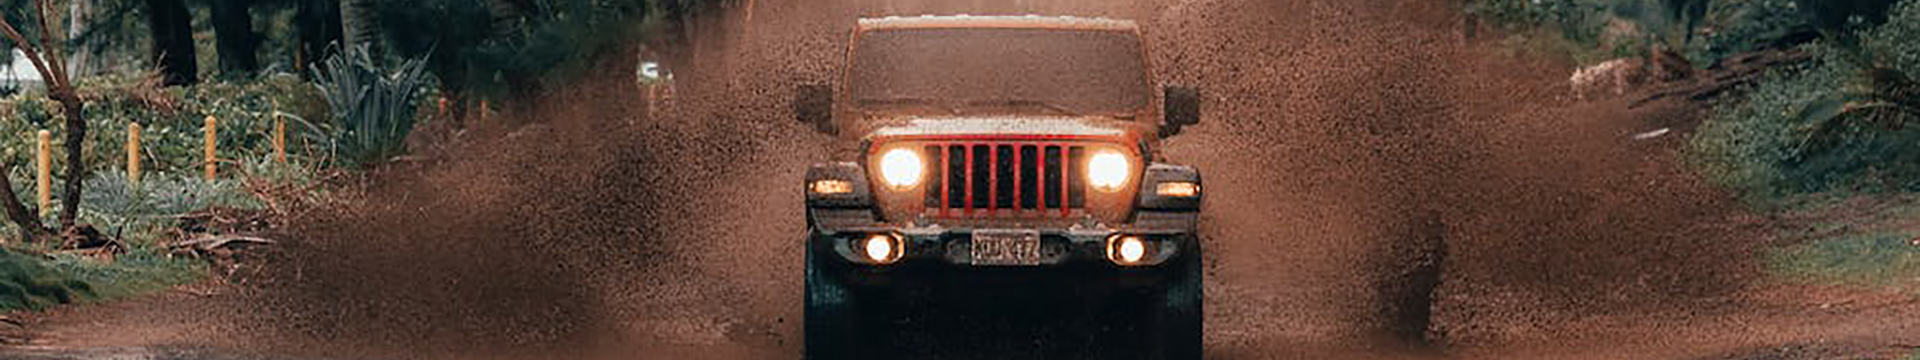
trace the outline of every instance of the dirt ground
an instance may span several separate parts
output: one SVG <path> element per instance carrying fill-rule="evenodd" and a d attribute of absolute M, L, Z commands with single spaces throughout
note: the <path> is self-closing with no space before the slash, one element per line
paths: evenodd
<path fill-rule="evenodd" d="M 1685 103 L 1574 102 L 1564 88 L 1566 65 L 1514 56 L 1486 40 L 1465 38 L 1459 15 L 1444 1 L 1151 0 L 1138 2 L 1005 0 L 753 0 L 700 18 L 667 61 L 677 75 L 673 99 L 651 107 L 631 78 L 634 54 L 611 55 L 597 75 L 502 113 L 503 125 L 469 131 L 460 142 L 424 152 L 428 160 L 391 165 L 376 172 L 351 204 L 292 222 L 277 235 L 285 240 L 245 284 L 207 284 L 109 304 L 57 309 L 28 319 L 30 341 L 0 358 L 94 358 L 101 354 L 139 358 L 611 358 L 794 359 L 801 347 L 801 179 L 806 165 L 827 159 L 837 141 L 790 120 L 793 86 L 830 81 L 854 18 L 895 14 L 1059 14 L 1136 19 L 1147 29 L 1161 81 L 1203 87 L 1205 120 L 1165 144 L 1168 159 L 1203 170 L 1210 192 L 1203 225 L 1208 248 L 1206 341 L 1208 358 L 1711 359 L 1895 358 L 1920 348 L 1920 301 L 1911 296 L 1786 283 L 1764 277 L 1756 255 L 1770 245 L 1766 218 L 1750 214 L 1684 167 L 1678 151 L 1700 110 Z M 1438 350 L 1411 349 L 1396 340 L 1393 301 L 1379 295 L 1405 270 L 1419 236 L 1444 237 L 1448 249 L 1431 336 Z M 1630 136 L 1668 126 L 1682 131 L 1645 141 Z"/>

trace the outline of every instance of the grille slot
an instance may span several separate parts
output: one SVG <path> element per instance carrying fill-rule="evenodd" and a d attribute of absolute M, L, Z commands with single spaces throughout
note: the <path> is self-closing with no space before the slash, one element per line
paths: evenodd
<path fill-rule="evenodd" d="M 987 216 L 1008 214 L 1027 217 L 1064 216 L 1084 207 L 1086 203 L 1085 164 L 1086 151 L 1083 146 L 1060 144 L 969 142 L 926 145 L 923 153 L 928 155 L 927 189 L 924 202 L 928 213 L 948 217 Z"/>

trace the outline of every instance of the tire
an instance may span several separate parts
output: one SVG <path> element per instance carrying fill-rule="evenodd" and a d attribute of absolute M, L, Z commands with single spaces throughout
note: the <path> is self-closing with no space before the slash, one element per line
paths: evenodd
<path fill-rule="evenodd" d="M 1200 360 L 1203 354 L 1204 316 L 1204 264 L 1199 237 L 1193 237 L 1187 251 L 1190 255 L 1168 274 L 1174 278 L 1162 292 L 1154 312 L 1149 332 L 1153 338 L 1148 340 L 1156 347 L 1152 353 L 1155 359 L 1168 360 Z"/>
<path fill-rule="evenodd" d="M 816 360 L 856 359 L 852 340 L 858 338 L 855 294 L 849 287 L 832 279 L 825 265 L 814 253 L 814 246 L 810 237 L 806 247 L 805 280 L 805 307 L 803 315 L 804 331 L 804 359 Z"/>

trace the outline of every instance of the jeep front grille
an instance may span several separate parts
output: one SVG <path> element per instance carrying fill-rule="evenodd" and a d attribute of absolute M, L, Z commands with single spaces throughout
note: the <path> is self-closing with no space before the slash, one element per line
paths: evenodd
<path fill-rule="evenodd" d="M 952 144 L 929 144 L 923 149 L 930 167 L 924 206 L 931 215 L 953 217 L 989 216 L 1043 217 L 1072 215 L 1074 211 L 1084 209 L 1086 201 L 1085 162 L 1086 151 L 1083 146 L 1052 143 L 969 142 Z"/>

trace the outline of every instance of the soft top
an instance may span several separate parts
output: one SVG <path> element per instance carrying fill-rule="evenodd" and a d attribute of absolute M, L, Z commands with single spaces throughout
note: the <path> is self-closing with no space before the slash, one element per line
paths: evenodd
<path fill-rule="evenodd" d="M 863 18 L 858 21 L 858 31 L 897 29 L 928 28 L 1028 28 L 1082 30 L 1135 31 L 1139 28 L 1133 21 L 1112 19 L 1100 17 L 1050 16 L 1027 15 L 1021 16 L 975 16 L 962 14 L 949 16 L 937 16 L 927 15 L 908 17 L 892 16 L 880 18 Z"/>

